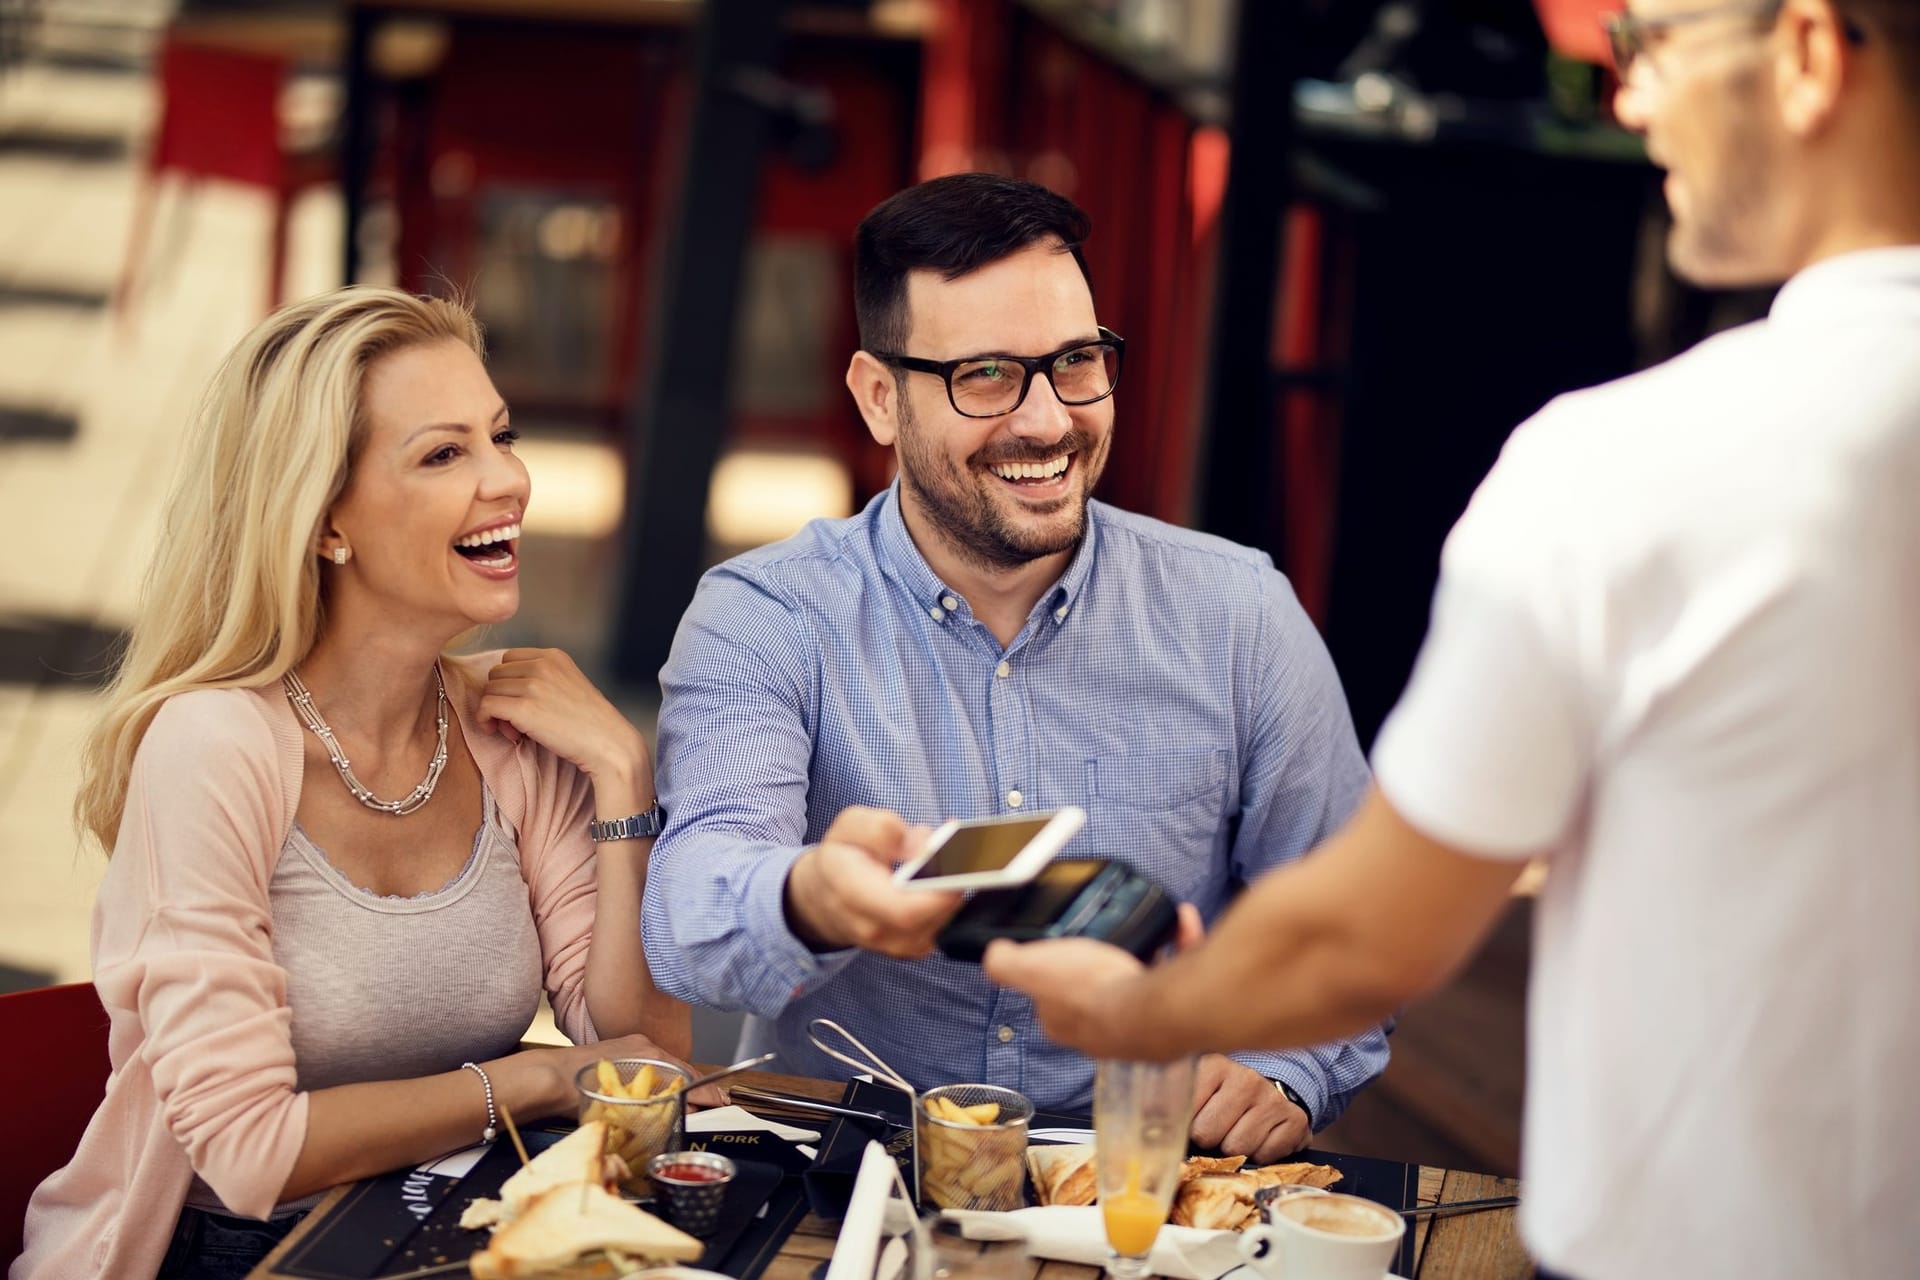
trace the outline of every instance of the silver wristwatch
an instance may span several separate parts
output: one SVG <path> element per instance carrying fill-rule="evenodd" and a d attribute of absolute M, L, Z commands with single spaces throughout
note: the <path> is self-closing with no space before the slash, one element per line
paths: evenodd
<path fill-rule="evenodd" d="M 1311 1133 L 1313 1126 L 1313 1113 L 1301 1095 L 1290 1085 L 1283 1080 L 1273 1079 L 1272 1081 L 1283 1096 L 1306 1115 Z"/>
<path fill-rule="evenodd" d="M 589 837 L 595 842 L 657 837 L 664 828 L 664 816 L 657 802 L 645 812 L 607 821 L 595 820 L 589 822 Z"/>

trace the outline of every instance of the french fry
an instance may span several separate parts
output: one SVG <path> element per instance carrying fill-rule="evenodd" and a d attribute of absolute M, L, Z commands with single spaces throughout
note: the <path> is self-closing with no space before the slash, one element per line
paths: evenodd
<path fill-rule="evenodd" d="M 639 1071 L 626 1087 L 625 1096 L 631 1099 L 640 1100 L 651 1097 L 658 1087 L 656 1069 L 650 1064 L 643 1064 Z"/>
<path fill-rule="evenodd" d="M 999 1119 L 1000 1105 L 991 1101 L 964 1107 L 943 1096 L 928 1099 L 928 1109 L 935 1117 L 952 1123 L 973 1126 L 990 1125 Z"/>
<path fill-rule="evenodd" d="M 941 1094 L 921 1100 L 924 1114 L 916 1129 L 922 1198 L 941 1209 L 1008 1210 L 1020 1207 L 1023 1201 L 1027 1136 L 1023 1126 L 997 1127 L 1003 1108 L 994 1101 L 963 1107 Z"/>
<path fill-rule="evenodd" d="M 606 1101 L 595 1098 L 582 1099 L 581 1122 L 600 1120 L 608 1126 L 607 1154 L 623 1162 L 630 1174 L 621 1184 L 642 1190 L 647 1182 L 643 1170 L 648 1159 L 668 1147 L 680 1109 L 675 1097 L 681 1090 L 684 1077 L 644 1063 L 630 1080 L 622 1081 L 619 1068 L 609 1059 L 596 1062 L 593 1074 L 597 1092 L 605 1095 Z"/>

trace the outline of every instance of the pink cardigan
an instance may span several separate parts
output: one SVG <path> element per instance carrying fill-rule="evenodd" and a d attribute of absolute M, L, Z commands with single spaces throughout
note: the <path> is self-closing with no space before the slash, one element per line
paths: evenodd
<path fill-rule="evenodd" d="M 109 1015 L 112 1076 L 72 1161 L 35 1190 L 25 1221 L 25 1251 L 10 1269 L 12 1280 L 151 1277 L 157 1272 L 195 1170 L 237 1215 L 269 1215 L 305 1141 L 309 1098 L 297 1090 L 284 973 L 272 960 L 269 884 L 298 807 L 303 771 L 302 731 L 279 685 L 253 689 L 196 691 L 172 697 L 161 707 L 136 754 L 121 828 L 96 904 L 92 929 L 93 979 Z M 596 1039 L 586 1008 L 584 977 L 594 918 L 595 867 L 587 827 L 592 805 L 590 782 L 574 768 L 528 740 L 516 747 L 475 727 L 479 690 L 498 653 L 446 660 L 448 693 L 473 758 L 515 833 L 544 960 L 545 984 L 559 1027 L 578 1044 Z"/>

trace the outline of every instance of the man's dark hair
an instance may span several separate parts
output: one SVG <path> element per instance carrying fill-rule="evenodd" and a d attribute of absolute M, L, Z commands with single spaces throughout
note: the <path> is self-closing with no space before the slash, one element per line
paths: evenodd
<path fill-rule="evenodd" d="M 1920 117 L 1920 3 L 1915 0 L 1834 0 L 1834 8 L 1839 15 L 1861 29 L 1865 40 L 1884 43 L 1914 116 Z"/>
<path fill-rule="evenodd" d="M 862 349 L 900 355 L 908 339 L 907 277 L 914 270 L 938 271 L 946 281 L 956 279 L 1038 243 L 1056 242 L 1071 255 L 1092 287 L 1080 246 L 1092 229 L 1088 217 L 1075 203 L 1040 185 L 978 171 L 937 178 L 909 187 L 879 204 L 861 221 L 855 235 L 855 306 Z"/>

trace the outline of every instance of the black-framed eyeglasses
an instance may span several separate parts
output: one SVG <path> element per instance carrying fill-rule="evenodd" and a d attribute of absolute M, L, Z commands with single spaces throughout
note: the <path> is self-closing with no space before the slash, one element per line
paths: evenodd
<path fill-rule="evenodd" d="M 1624 83 L 1635 62 L 1650 51 L 1671 28 L 1718 18 L 1750 18 L 1771 20 L 1784 6 L 1784 0 L 1733 0 L 1733 2 L 1672 13 L 1641 16 L 1623 12 L 1612 14 L 1603 19 L 1617 74 Z"/>
<path fill-rule="evenodd" d="M 912 371 L 938 375 L 944 380 L 951 406 L 963 416 L 979 418 L 999 416 L 1014 412 L 1024 402 L 1035 374 L 1046 377 L 1060 403 L 1072 406 L 1091 404 L 1111 396 L 1118 385 L 1126 342 L 1121 336 L 1101 326 L 1098 341 L 1076 343 L 1041 356 L 989 355 L 941 362 L 894 353 L 872 352 L 876 359 Z"/>

